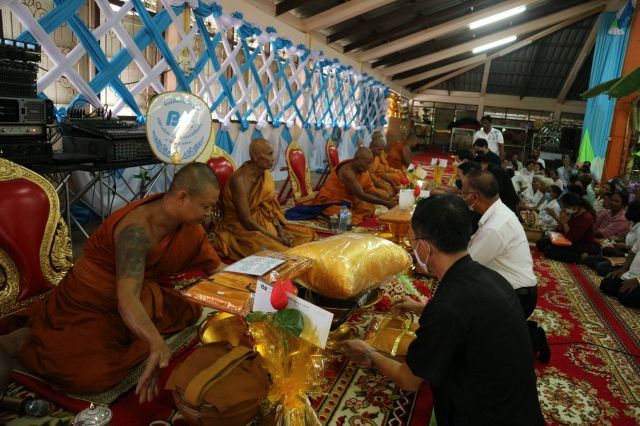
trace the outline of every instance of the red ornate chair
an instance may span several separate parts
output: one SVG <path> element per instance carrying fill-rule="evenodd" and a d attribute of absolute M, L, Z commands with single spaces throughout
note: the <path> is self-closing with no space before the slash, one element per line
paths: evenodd
<path fill-rule="evenodd" d="M 222 205 L 221 201 L 224 188 L 228 180 L 235 171 L 237 169 L 234 161 L 228 153 L 218 146 L 214 145 L 211 155 L 206 164 L 214 173 L 218 181 L 220 190 L 220 201 L 217 207 L 212 214 L 211 219 L 206 221 L 204 225 L 208 233 L 212 236 L 215 232 L 217 225 L 221 222 L 223 214 Z"/>
<path fill-rule="evenodd" d="M 312 189 L 310 176 L 304 152 L 296 141 L 292 141 L 287 148 L 286 153 L 286 160 L 288 171 L 288 176 L 291 186 L 289 193 L 292 192 L 296 204 L 315 197 L 316 193 Z"/>
<path fill-rule="evenodd" d="M 40 299 L 60 282 L 71 265 L 73 256 L 67 227 L 60 214 L 59 200 L 56 191 L 50 183 L 38 174 L 8 160 L 0 158 L 0 236 L 0 318 L 4 318 L 24 308 L 34 301 Z"/>
<path fill-rule="evenodd" d="M 206 164 L 215 174 L 220 187 L 220 193 L 222 194 L 225 185 L 230 176 L 235 172 L 236 166 L 234 161 L 229 154 L 218 146 L 214 146 L 210 157 Z"/>
<path fill-rule="evenodd" d="M 336 145 L 333 140 L 329 139 L 326 145 L 326 153 L 328 164 L 331 170 L 335 169 L 338 165 L 340 161 L 339 156 L 338 149 Z"/>
<path fill-rule="evenodd" d="M 331 171 L 335 169 L 338 165 L 340 161 L 339 156 L 338 149 L 336 145 L 332 139 L 328 139 L 326 145 L 325 149 L 327 161 L 327 166 L 316 184 L 315 189 L 316 191 L 320 189 L 325 182 L 329 175 Z"/>

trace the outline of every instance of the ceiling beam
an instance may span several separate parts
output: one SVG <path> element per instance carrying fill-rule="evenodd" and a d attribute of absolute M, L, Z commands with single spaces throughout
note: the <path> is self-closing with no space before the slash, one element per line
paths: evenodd
<path fill-rule="evenodd" d="M 490 60 L 486 62 L 485 63 L 483 72 L 483 76 L 481 85 L 480 96 L 484 96 L 486 93 L 490 71 L 490 69 L 492 61 Z"/>
<path fill-rule="evenodd" d="M 348 52 L 361 48 L 368 45 L 388 42 L 395 39 L 400 39 L 406 35 L 409 35 L 422 30 L 429 25 L 429 22 L 441 22 L 456 19 L 453 17 L 459 17 L 462 10 L 461 2 L 467 9 L 486 2 L 489 0 L 468 0 L 462 2 L 458 0 L 444 2 L 439 2 L 436 7 L 420 11 L 414 14 L 414 18 L 398 27 L 396 27 L 383 31 L 377 31 L 377 34 L 358 40 L 352 42 L 344 46 L 343 51 Z"/>
<path fill-rule="evenodd" d="M 270 0 L 244 0 L 248 3 L 252 5 L 258 9 L 265 12 L 271 16 L 276 16 L 276 5 Z M 299 31 L 305 32 L 305 30 L 301 19 L 292 14 L 286 14 L 277 18 L 277 19 L 289 25 Z"/>
<path fill-rule="evenodd" d="M 520 94 L 520 99 L 524 98 L 527 91 L 530 85 L 535 69 L 539 57 L 542 50 L 540 46 L 541 43 L 537 43 L 534 47 L 534 53 L 532 54 L 532 58 L 529 64 L 530 64 L 529 69 L 525 78 L 525 84 L 521 87 Z"/>
<path fill-rule="evenodd" d="M 554 14 L 547 16 L 510 28 L 446 49 L 428 55 L 391 66 L 383 68 L 379 71 L 384 75 L 389 76 L 433 63 L 470 51 L 475 48 L 513 35 L 517 35 L 532 32 L 566 20 L 576 21 L 600 11 L 606 6 L 607 0 L 594 0 L 569 8 L 568 8 Z"/>
<path fill-rule="evenodd" d="M 275 16 L 278 16 L 304 5 L 306 2 L 306 0 L 283 0 L 276 4 L 275 5 Z"/>
<path fill-rule="evenodd" d="M 453 31 L 457 30 L 468 25 L 473 22 L 516 7 L 530 5 L 541 0 L 519 0 L 514 2 L 503 2 L 495 6 L 472 13 L 463 17 L 410 35 L 368 50 L 362 53 L 357 56 L 358 60 L 362 62 L 373 60 L 434 39 Z"/>
<path fill-rule="evenodd" d="M 483 62 L 488 62 L 503 56 L 505 56 L 530 44 L 535 41 L 543 38 L 551 34 L 567 27 L 584 18 L 584 16 L 576 16 L 537 33 L 527 38 L 490 55 Z M 415 89 L 413 92 L 423 92 L 441 83 L 466 72 L 476 67 L 478 64 L 470 65 L 426 84 Z"/>
<path fill-rule="evenodd" d="M 327 28 L 377 8 L 384 6 L 393 2 L 395 0 L 351 0 L 308 18 L 303 20 L 304 29 L 308 32 L 315 31 L 320 29 Z"/>
<path fill-rule="evenodd" d="M 587 58 L 595 43 L 597 34 L 600 24 L 600 16 L 594 24 L 586 40 L 585 39 L 584 45 L 566 79 L 557 99 L 558 103 L 563 103 L 568 95 L 570 89 L 575 81 L 579 71 Z"/>
<path fill-rule="evenodd" d="M 406 4 L 409 0 L 397 1 L 397 6 L 404 6 L 403 14 L 398 14 L 397 10 L 380 15 L 370 19 L 366 19 L 363 15 L 361 18 L 361 22 L 355 25 L 351 25 L 341 30 L 335 32 L 327 36 L 327 42 L 332 43 L 342 39 L 347 38 L 365 31 L 370 31 L 376 27 L 392 20 L 402 19 L 407 14 L 411 15 L 419 13 L 425 8 L 419 1 L 411 5 Z"/>
<path fill-rule="evenodd" d="M 488 57 L 486 54 L 481 54 L 437 68 L 396 81 L 397 83 L 404 86 L 421 81 L 458 69 L 473 64 L 478 64 Z"/>

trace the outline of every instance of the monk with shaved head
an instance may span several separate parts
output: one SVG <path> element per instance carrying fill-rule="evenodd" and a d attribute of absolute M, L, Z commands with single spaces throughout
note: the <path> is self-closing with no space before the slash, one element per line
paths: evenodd
<path fill-rule="evenodd" d="M 332 171 L 327 180 L 313 201 L 314 205 L 334 204 L 324 209 L 323 214 L 327 216 L 338 213 L 341 208 L 340 203 L 349 203 L 352 214 L 352 223 L 357 226 L 367 217 L 373 216 L 375 212 L 375 205 L 384 205 L 390 209 L 398 203 L 385 192 L 377 189 L 372 181 L 369 171 L 374 158 L 372 151 L 365 147 L 358 147 L 353 159 L 343 161 Z"/>
<path fill-rule="evenodd" d="M 31 305 L 26 313 L 32 334 L 21 341 L 20 361 L 30 370 L 48 380 L 61 392 L 90 393 L 104 392 L 122 381 L 141 363 L 146 360 L 146 364 L 135 389 L 142 403 L 158 395 L 158 370 L 167 366 L 172 354 L 163 337 L 181 330 L 199 319 L 202 308 L 189 302 L 176 290 L 157 282 L 178 273 L 198 270 L 208 274 L 214 273 L 221 263 L 209 241 L 202 225 L 203 220 L 210 215 L 219 195 L 218 181 L 205 164 L 194 163 L 185 166 L 176 174 L 168 192 L 152 195 L 130 204 L 115 212 L 100 225 L 85 244 L 83 253 L 59 285 L 41 301 Z"/>
<path fill-rule="evenodd" d="M 372 140 L 370 146 L 370 148 L 374 156 L 371 168 L 371 172 L 375 184 L 375 180 L 381 183 L 386 190 L 393 193 L 397 193 L 403 176 L 402 170 L 396 169 L 390 166 L 385 151 L 386 143 L 382 135 L 378 130 L 372 133 Z"/>
<path fill-rule="evenodd" d="M 283 251 L 292 246 L 312 241 L 315 237 L 315 232 L 307 227 L 287 223 L 277 198 L 274 181 L 270 171 L 275 162 L 273 148 L 267 140 L 260 138 L 252 141 L 250 147 L 250 160 L 246 162 L 230 177 L 222 195 L 224 209 L 222 222 L 218 229 L 217 238 L 214 244 L 219 253 L 236 260 L 253 254 L 264 249 Z"/>

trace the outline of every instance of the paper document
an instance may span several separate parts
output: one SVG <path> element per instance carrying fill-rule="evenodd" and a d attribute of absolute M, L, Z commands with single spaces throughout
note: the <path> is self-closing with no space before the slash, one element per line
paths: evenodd
<path fill-rule="evenodd" d="M 261 276 L 263 275 L 285 262 L 285 260 L 262 256 L 257 256 L 253 255 L 247 257 L 232 264 L 225 268 L 225 272 L 230 272 L 257 276 Z"/>
<path fill-rule="evenodd" d="M 304 318 L 304 327 L 300 337 L 321 348 L 324 349 L 327 341 L 333 318 L 333 314 L 305 300 L 288 293 L 288 302 L 287 309 L 296 309 L 300 311 Z M 273 312 L 277 311 L 272 307 L 270 300 L 273 287 L 259 280 L 258 281 L 255 294 L 253 309 L 254 312 Z"/>

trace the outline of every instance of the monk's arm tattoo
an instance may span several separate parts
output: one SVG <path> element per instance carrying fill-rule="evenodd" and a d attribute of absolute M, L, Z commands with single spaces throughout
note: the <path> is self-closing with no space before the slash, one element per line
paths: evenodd
<path fill-rule="evenodd" d="M 132 224 L 125 227 L 119 234 L 116 240 L 116 275 L 117 279 L 130 278 L 142 280 L 144 276 L 146 255 L 151 245 L 151 239 L 145 228 L 138 224 Z"/>

